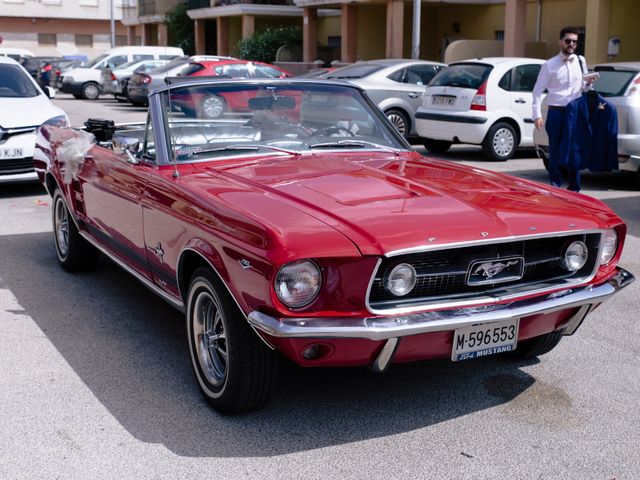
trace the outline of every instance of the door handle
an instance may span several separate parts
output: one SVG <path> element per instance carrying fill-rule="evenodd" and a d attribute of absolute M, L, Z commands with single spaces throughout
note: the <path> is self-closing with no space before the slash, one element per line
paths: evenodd
<path fill-rule="evenodd" d="M 421 93 L 418 93 L 412 92 L 408 94 L 408 97 L 411 98 L 417 98 L 421 96 Z"/>
<path fill-rule="evenodd" d="M 515 103 L 523 104 L 527 101 L 521 98 L 517 99 L 516 98 Z"/>

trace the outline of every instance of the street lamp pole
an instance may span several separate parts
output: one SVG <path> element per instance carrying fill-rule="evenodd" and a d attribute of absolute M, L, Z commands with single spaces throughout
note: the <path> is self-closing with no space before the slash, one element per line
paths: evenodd
<path fill-rule="evenodd" d="M 412 48 L 411 59 L 419 59 L 420 53 L 420 35 L 421 13 L 421 0 L 414 0 L 413 5 L 413 29 L 412 44 Z"/>
<path fill-rule="evenodd" d="M 113 4 L 114 0 L 110 0 L 110 42 L 111 48 L 115 48 L 115 30 L 114 11 L 114 6 Z"/>

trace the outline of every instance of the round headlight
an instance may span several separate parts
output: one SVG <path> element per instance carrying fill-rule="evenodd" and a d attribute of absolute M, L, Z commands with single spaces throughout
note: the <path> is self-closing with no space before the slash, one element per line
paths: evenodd
<path fill-rule="evenodd" d="M 616 252 L 617 248 L 617 244 L 618 240 L 616 231 L 613 229 L 609 229 L 604 232 L 602 239 L 602 246 L 600 256 L 600 264 L 606 264 L 611 261 Z"/>
<path fill-rule="evenodd" d="M 314 300 L 318 293 L 322 282 L 322 278 L 320 270 L 315 263 L 309 260 L 299 260 L 285 265 L 278 271 L 275 282 L 275 291 L 278 298 L 283 304 L 291 308 L 299 308 L 307 305 Z"/>
<path fill-rule="evenodd" d="M 566 249 L 563 264 L 566 269 L 573 272 L 580 270 L 586 263 L 588 255 L 588 250 L 585 244 L 580 241 L 573 241 Z"/>
<path fill-rule="evenodd" d="M 416 272 L 413 266 L 403 263 L 394 267 L 385 278 L 385 288 L 394 295 L 399 296 L 403 296 L 409 293 L 414 287 L 416 283 Z"/>

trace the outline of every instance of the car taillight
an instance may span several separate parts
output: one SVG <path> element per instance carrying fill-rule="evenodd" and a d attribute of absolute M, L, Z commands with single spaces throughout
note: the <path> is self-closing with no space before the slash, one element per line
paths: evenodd
<path fill-rule="evenodd" d="M 111 76 L 112 81 L 117 81 L 117 77 L 115 76 L 113 72 L 112 71 Z"/>
<path fill-rule="evenodd" d="M 145 84 L 149 84 L 151 81 L 152 80 L 150 76 L 146 75 L 142 74 L 144 75 L 140 75 L 140 78 L 141 82 Z"/>
<path fill-rule="evenodd" d="M 637 75 L 635 79 L 633 81 L 628 88 L 626 94 L 625 92 L 625 96 L 634 95 L 636 95 L 640 93 L 640 75 Z"/>
<path fill-rule="evenodd" d="M 476 94 L 473 99 L 471 103 L 470 110 L 486 111 L 486 90 L 487 82 L 485 81 L 479 87 Z"/>
<path fill-rule="evenodd" d="M 59 76 L 61 74 L 61 70 L 57 69 L 54 72 L 55 75 Z"/>

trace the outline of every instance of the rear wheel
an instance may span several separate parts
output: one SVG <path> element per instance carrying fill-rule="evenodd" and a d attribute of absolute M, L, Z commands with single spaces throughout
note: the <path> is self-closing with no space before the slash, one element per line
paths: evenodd
<path fill-rule="evenodd" d="M 188 290 L 186 323 L 190 354 L 195 375 L 202 393 L 207 401 L 219 412 L 227 414 L 237 414 L 259 409 L 269 400 L 275 383 L 278 357 L 257 336 L 239 310 L 219 279 L 208 268 L 201 268 L 194 273 Z"/>
<path fill-rule="evenodd" d="M 82 87 L 82 98 L 89 100 L 95 100 L 99 98 L 100 94 L 98 85 L 94 82 L 86 82 Z"/>
<path fill-rule="evenodd" d="M 482 146 L 485 156 L 491 160 L 498 161 L 505 161 L 513 156 L 517 147 L 517 135 L 515 129 L 510 124 L 502 122 L 498 122 L 490 128 L 483 142 Z"/>
<path fill-rule="evenodd" d="M 423 139 L 423 144 L 426 149 L 433 153 L 439 154 L 447 152 L 451 148 L 452 142 L 440 140 L 428 139 Z"/>
<path fill-rule="evenodd" d="M 406 137 L 408 135 L 410 127 L 408 122 L 407 117 L 404 113 L 399 110 L 395 109 L 391 109 L 387 111 L 386 110 L 385 114 L 389 120 L 398 131 L 401 134 Z"/>
<path fill-rule="evenodd" d="M 224 113 L 226 109 L 226 104 L 225 100 L 221 97 L 217 95 L 209 95 L 202 99 L 199 106 L 199 116 L 203 118 L 207 118 L 211 119 L 220 117 Z"/>
<path fill-rule="evenodd" d="M 513 351 L 506 354 L 507 357 L 516 360 L 533 358 L 547 353 L 554 349 L 559 343 L 562 338 L 561 334 L 557 332 L 551 332 L 540 336 L 517 343 L 517 348 Z"/>
<path fill-rule="evenodd" d="M 60 190 L 57 189 L 54 194 L 52 216 L 53 214 L 53 227 L 55 248 L 59 262 L 64 269 L 70 272 L 88 271 L 95 268 L 99 260 L 100 253 L 80 235 L 76 226 L 66 206 Z"/>

